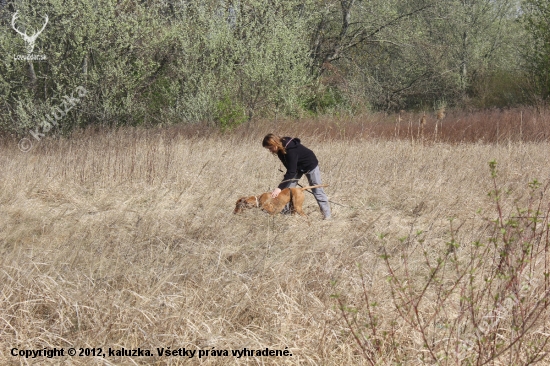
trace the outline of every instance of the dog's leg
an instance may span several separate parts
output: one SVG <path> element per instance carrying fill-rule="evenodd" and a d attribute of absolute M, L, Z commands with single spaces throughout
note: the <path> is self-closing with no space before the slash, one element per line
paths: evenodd
<path fill-rule="evenodd" d="M 294 215 L 296 212 L 296 207 L 294 203 L 295 192 L 294 189 L 291 188 L 289 192 L 289 207 L 291 215 Z"/>
<path fill-rule="evenodd" d="M 303 204 L 305 199 L 305 195 L 301 189 L 291 189 L 291 201 L 293 208 L 293 213 L 296 212 L 302 216 L 307 218 L 307 216 L 303 210 Z"/>

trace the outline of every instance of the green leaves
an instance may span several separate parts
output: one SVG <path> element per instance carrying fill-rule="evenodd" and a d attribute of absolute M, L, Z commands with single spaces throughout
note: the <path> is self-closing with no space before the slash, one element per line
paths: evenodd
<path fill-rule="evenodd" d="M 531 36 L 533 47 L 524 54 L 530 68 L 530 73 L 535 86 L 535 92 L 543 99 L 548 99 L 550 96 L 550 24 L 547 19 L 550 19 L 550 5 L 548 1 L 544 0 L 525 0 L 522 5 L 522 11 L 524 12 L 523 21 L 525 27 Z"/>
<path fill-rule="evenodd" d="M 66 128 L 89 124 L 115 125 L 126 124 L 149 124 L 184 121 L 188 122 L 215 121 L 224 128 L 236 125 L 256 114 L 267 115 L 274 110 L 284 114 L 297 112 L 311 79 L 308 73 L 308 53 L 307 18 L 297 11 L 300 2 L 252 0 L 231 5 L 223 2 L 183 2 L 176 4 L 102 0 L 84 0 L 68 3 L 56 0 L 38 3 L 23 1 L 16 4 L 22 19 L 30 23 L 43 14 L 48 14 L 50 22 L 37 43 L 48 58 L 46 62 L 34 63 L 35 82 L 27 77 L 29 65 L 25 62 L 14 62 L 12 53 L 23 52 L 24 41 L 9 27 L 0 27 L 0 51 L 9 56 L 0 61 L 0 92 L 11 97 L 9 109 L 0 109 L 0 120 L 16 121 L 16 125 L 0 127 L 23 132 L 33 121 L 17 111 L 16 105 L 56 105 L 62 96 L 79 85 L 85 85 L 90 94 L 86 104 L 81 106 L 82 113 L 73 113 L 63 120 Z"/>

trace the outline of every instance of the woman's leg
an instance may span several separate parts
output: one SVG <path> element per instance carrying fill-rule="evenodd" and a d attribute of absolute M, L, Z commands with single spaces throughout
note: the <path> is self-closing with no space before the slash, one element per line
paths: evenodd
<path fill-rule="evenodd" d="M 331 211 L 329 202 L 327 196 L 322 187 L 312 189 L 312 192 L 315 197 L 317 201 L 321 211 L 325 219 L 331 219 Z M 319 166 L 305 174 L 310 185 L 318 185 L 322 184 L 321 180 L 321 176 Z"/>

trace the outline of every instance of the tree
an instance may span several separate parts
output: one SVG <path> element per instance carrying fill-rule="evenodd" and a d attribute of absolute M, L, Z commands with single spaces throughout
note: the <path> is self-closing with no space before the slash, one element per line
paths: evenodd
<path fill-rule="evenodd" d="M 472 98 L 486 99 L 485 94 L 491 92 L 490 81 L 503 74 L 516 76 L 519 63 L 517 48 L 523 33 L 517 22 L 517 0 L 453 0 L 444 2 L 431 0 L 417 1 L 327 1 L 317 8 L 315 21 L 310 28 L 312 32 L 312 44 L 313 72 L 319 79 L 325 90 L 337 90 L 352 99 L 369 104 L 376 109 L 424 108 L 439 103 L 460 104 Z M 512 102 L 513 96 L 505 101 Z"/>
<path fill-rule="evenodd" d="M 440 40 L 448 45 L 447 49 L 449 54 L 448 63 L 449 69 L 454 70 L 462 98 L 480 97 L 478 85 L 492 73 L 515 72 L 520 58 L 517 55 L 515 47 L 519 44 L 523 33 L 517 23 L 518 11 L 518 4 L 516 0 L 456 0 L 448 3 L 448 7 L 441 9 L 442 19 L 446 20 L 440 26 L 442 36 Z"/>
<path fill-rule="evenodd" d="M 530 74 L 534 85 L 535 93 L 544 100 L 548 100 L 550 96 L 550 2 L 543 0 L 526 0 L 523 4 L 524 17 L 526 28 L 531 36 L 534 46 L 531 51 L 525 54 L 530 67 Z"/>
<path fill-rule="evenodd" d="M 229 123 L 250 119 L 257 114 L 282 113 L 296 113 L 310 79 L 307 70 L 309 64 L 306 22 L 307 18 L 299 9 L 301 2 L 295 1 L 265 0 L 184 2 L 180 1 L 155 2 L 120 0 L 83 0 L 68 3 L 61 0 L 35 1 L 19 0 L 1 9 L 0 50 L 6 56 L 0 62 L 0 92 L 3 102 L 0 106 L 0 127 L 5 130 L 25 131 L 40 125 L 46 115 L 80 84 L 88 90 L 86 101 L 64 118 L 61 129 L 90 124 L 112 125 L 212 121 L 220 118 Z M 18 11 L 21 29 L 35 27 L 45 14 L 50 20 L 36 44 L 35 51 L 45 54 L 48 58 L 43 62 L 14 60 L 13 55 L 24 51 L 25 43 L 11 27 L 10 22 L 14 11 Z"/>

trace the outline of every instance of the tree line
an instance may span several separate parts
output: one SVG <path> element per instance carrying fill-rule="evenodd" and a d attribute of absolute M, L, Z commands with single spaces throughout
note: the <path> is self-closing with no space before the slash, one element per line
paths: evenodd
<path fill-rule="evenodd" d="M 298 116 L 323 113 L 355 113 L 368 111 L 423 110 L 445 107 L 480 108 L 546 104 L 550 95 L 550 6 L 547 0 L 305 0 L 212 0 L 194 1 L 172 0 L 48 0 L 39 2 L 27 0 L 0 0 L 0 129 L 4 131 L 24 131 L 35 126 L 78 87 L 87 89 L 86 101 L 64 118 L 60 128 L 65 129 L 90 125 L 114 126 L 186 122 L 190 123 L 207 122 L 227 129 L 256 117 Z"/>

